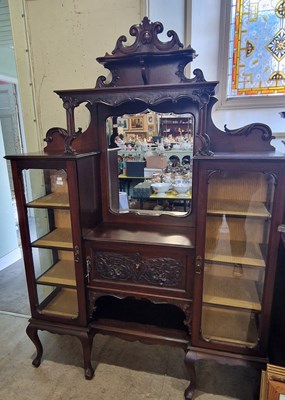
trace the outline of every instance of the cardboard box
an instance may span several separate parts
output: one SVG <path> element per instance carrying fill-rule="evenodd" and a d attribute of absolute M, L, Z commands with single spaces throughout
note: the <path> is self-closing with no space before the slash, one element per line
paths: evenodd
<path fill-rule="evenodd" d="M 144 177 L 146 178 L 150 178 L 154 175 L 152 174 L 158 174 L 162 175 L 163 173 L 163 169 L 161 168 L 149 168 L 145 167 L 144 170 Z"/>
<path fill-rule="evenodd" d="M 168 162 L 168 158 L 165 156 L 159 156 L 154 155 L 146 158 L 146 164 L 147 168 L 156 168 L 163 169 L 167 167 Z"/>
<path fill-rule="evenodd" d="M 145 161 L 126 161 L 126 175 L 129 177 L 144 177 L 144 175 Z"/>

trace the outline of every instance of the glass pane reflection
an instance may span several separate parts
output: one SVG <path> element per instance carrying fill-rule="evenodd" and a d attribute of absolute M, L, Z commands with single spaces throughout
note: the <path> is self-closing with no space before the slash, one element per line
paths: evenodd
<path fill-rule="evenodd" d="M 250 173 L 238 172 L 225 172 L 217 171 L 212 174 L 209 180 L 207 211 L 205 260 L 202 315 L 202 336 L 207 340 L 212 340 L 238 344 L 254 347 L 258 341 L 258 322 L 260 318 L 268 243 L 271 217 L 272 203 L 274 192 L 274 178 L 270 175 L 257 172 Z"/>

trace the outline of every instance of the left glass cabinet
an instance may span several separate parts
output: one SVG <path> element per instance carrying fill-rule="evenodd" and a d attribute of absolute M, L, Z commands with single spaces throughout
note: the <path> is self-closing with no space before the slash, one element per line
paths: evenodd
<path fill-rule="evenodd" d="M 69 197 L 67 173 L 65 169 L 28 169 L 22 171 L 23 175 L 25 202 L 27 209 L 28 224 L 31 243 L 32 254 L 35 276 L 38 311 L 43 314 L 59 316 L 67 318 L 78 318 L 78 304 L 77 287 L 75 273 L 75 262 L 73 254 L 74 246 L 72 234 L 70 215 L 70 202 Z M 38 180 L 41 193 L 33 191 L 30 183 Z"/>
<path fill-rule="evenodd" d="M 74 324 L 86 324 L 86 308 L 84 290 L 84 282 L 85 276 L 81 242 L 82 232 L 90 227 L 80 204 L 94 211 L 96 200 L 91 186 L 95 184 L 90 180 L 89 191 L 90 196 L 88 196 L 86 184 L 82 189 L 79 178 L 94 168 L 94 158 L 91 154 L 84 157 L 70 155 L 59 159 L 53 156 L 7 157 L 11 159 L 15 191 L 17 192 L 17 204 L 21 234 L 32 316 L 36 318 L 58 320 Z"/>

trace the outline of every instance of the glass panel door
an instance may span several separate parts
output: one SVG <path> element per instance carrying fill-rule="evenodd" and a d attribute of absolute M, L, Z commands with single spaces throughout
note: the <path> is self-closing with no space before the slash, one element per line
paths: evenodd
<path fill-rule="evenodd" d="M 25 201 L 28 218 L 35 278 L 36 280 L 37 304 L 37 309 L 41 314 L 73 319 L 78 317 L 78 306 L 73 249 L 67 174 L 64 169 L 32 169 L 23 171 L 23 180 L 25 184 Z"/>
<path fill-rule="evenodd" d="M 258 327 L 260 318 L 265 272 L 274 188 L 274 179 L 272 175 L 255 172 L 231 172 L 215 171 L 209 178 L 206 225 L 206 235 L 202 313 L 201 332 L 203 338 L 207 341 L 215 341 L 252 347 L 256 347 L 258 340 Z"/>

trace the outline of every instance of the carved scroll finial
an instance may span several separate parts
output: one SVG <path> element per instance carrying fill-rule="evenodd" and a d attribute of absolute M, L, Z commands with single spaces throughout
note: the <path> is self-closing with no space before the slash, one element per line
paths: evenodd
<path fill-rule="evenodd" d="M 156 50 L 161 51 L 178 50 L 179 48 L 183 48 L 183 44 L 179 40 L 177 33 L 172 30 L 168 31 L 167 34 L 168 37 L 173 38 L 167 42 L 163 42 L 159 40 L 157 35 L 163 32 L 164 28 L 161 22 L 152 22 L 146 17 L 144 17 L 142 23 L 131 26 L 129 32 L 131 36 L 135 37 L 135 41 L 132 45 L 126 46 L 127 39 L 125 35 L 120 36 L 117 41 L 115 48 L 112 52 L 113 56 L 118 53 L 125 54 L 135 53 L 140 47 L 145 51 L 150 51 L 154 52 Z"/>

